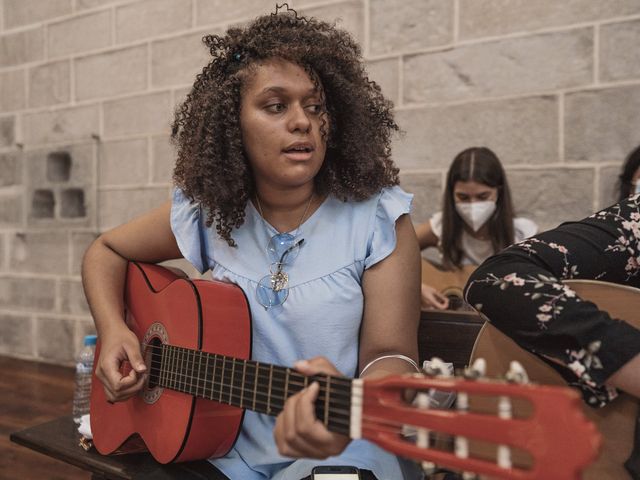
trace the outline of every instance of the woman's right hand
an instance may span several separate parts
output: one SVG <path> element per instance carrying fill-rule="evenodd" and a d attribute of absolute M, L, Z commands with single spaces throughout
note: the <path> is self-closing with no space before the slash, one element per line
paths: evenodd
<path fill-rule="evenodd" d="M 112 402 L 125 400 L 133 396 L 143 388 L 145 377 L 146 367 L 141 354 L 139 341 L 135 334 L 123 324 L 106 334 L 100 336 L 101 345 L 99 358 L 95 371 L 97 377 L 103 384 L 108 402 Z M 121 366 L 125 361 L 129 362 L 132 368 L 125 376 L 121 370 Z"/>
<path fill-rule="evenodd" d="M 423 283 L 421 286 L 421 305 L 422 309 L 433 309 L 444 310 L 448 308 L 449 304 L 449 299 L 433 287 L 430 286 Z"/>

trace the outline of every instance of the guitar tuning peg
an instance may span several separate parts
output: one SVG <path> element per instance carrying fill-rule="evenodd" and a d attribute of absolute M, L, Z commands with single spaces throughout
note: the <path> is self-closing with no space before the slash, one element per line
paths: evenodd
<path fill-rule="evenodd" d="M 445 362 L 441 359 L 433 356 L 431 360 L 425 360 L 423 363 L 423 370 L 425 374 L 432 376 L 440 376 L 449 377 L 453 375 L 453 364 Z"/>
<path fill-rule="evenodd" d="M 470 367 L 465 368 L 463 376 L 468 379 L 477 379 L 486 375 L 486 361 L 482 358 L 477 358 L 474 362 Z"/>
<path fill-rule="evenodd" d="M 454 403 L 456 396 L 456 392 L 439 390 L 434 388 L 430 388 L 424 397 L 428 403 L 425 408 L 435 408 L 444 409 L 448 408 Z M 434 377 L 452 377 L 454 373 L 454 368 L 452 363 L 445 362 L 441 359 L 437 357 L 434 357 L 430 360 L 425 360 L 423 363 L 423 370 L 426 375 Z M 420 393 L 417 398 L 421 398 Z"/>
<path fill-rule="evenodd" d="M 507 381 L 511 383 L 524 384 L 529 383 L 529 378 L 527 373 L 524 367 L 517 361 L 511 361 L 510 365 L 505 377 Z"/>

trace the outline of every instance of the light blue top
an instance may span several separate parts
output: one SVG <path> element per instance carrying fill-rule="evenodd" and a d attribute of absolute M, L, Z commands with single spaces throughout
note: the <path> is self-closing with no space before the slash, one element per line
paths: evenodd
<path fill-rule="evenodd" d="M 268 273 L 271 262 L 266 247 L 271 237 L 278 232 L 262 218 L 251 202 L 247 204 L 244 223 L 231 233 L 238 247 L 231 247 L 216 234 L 215 227 L 205 227 L 206 216 L 197 204 L 191 204 L 180 189 L 174 190 L 171 218 L 171 226 L 183 256 L 201 272 L 211 269 L 213 278 L 236 284 L 244 290 L 251 308 L 253 333 L 252 360 L 291 367 L 295 361 L 322 355 L 326 357 L 346 376 L 353 377 L 357 374 L 359 331 L 363 313 L 362 281 L 364 270 L 384 259 L 394 250 L 396 243 L 395 222 L 400 216 L 409 212 L 412 196 L 393 186 L 362 202 L 343 202 L 331 196 L 301 225 L 297 234 L 305 238 L 296 259 L 285 268 L 289 276 L 289 294 L 285 304 L 267 310 L 257 302 L 256 283 Z M 262 480 L 266 478 L 298 480 L 310 474 L 312 467 L 319 464 L 352 465 L 372 470 L 380 480 L 402 478 L 397 458 L 365 440 L 352 441 L 342 455 L 325 460 L 293 459 L 279 455 L 272 435 L 276 418 L 246 410 L 241 433 L 233 449 L 226 457 L 210 460 L 231 479 Z"/>

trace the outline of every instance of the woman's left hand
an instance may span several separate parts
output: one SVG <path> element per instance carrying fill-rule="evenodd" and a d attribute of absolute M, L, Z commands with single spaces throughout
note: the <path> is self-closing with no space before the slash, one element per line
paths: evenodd
<path fill-rule="evenodd" d="M 305 389 L 287 399 L 283 410 L 277 417 L 274 433 L 275 440 L 280 454 L 285 456 L 297 458 L 301 457 L 321 459 L 340 454 L 350 442 L 350 437 L 328 431 L 322 422 L 315 417 L 315 403 L 319 390 L 318 382 L 314 382 Z M 297 371 L 307 376 L 322 373 L 334 376 L 343 376 L 337 370 L 333 364 L 323 357 L 316 357 L 311 359 L 298 362 L 294 365 Z"/>

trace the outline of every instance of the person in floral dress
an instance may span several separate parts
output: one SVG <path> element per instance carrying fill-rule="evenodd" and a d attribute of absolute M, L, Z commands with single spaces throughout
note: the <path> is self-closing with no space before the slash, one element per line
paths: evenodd
<path fill-rule="evenodd" d="M 465 289 L 465 299 L 487 317 L 492 324 L 523 347 L 551 365 L 573 386 L 580 388 L 587 403 L 595 407 L 603 406 L 616 397 L 619 389 L 640 398 L 640 331 L 629 323 L 613 318 L 590 302 L 584 301 L 562 280 L 573 279 L 593 279 L 640 288 L 640 194 L 636 194 L 614 205 L 577 222 L 568 222 L 516 244 L 485 261 L 471 276 Z"/>

